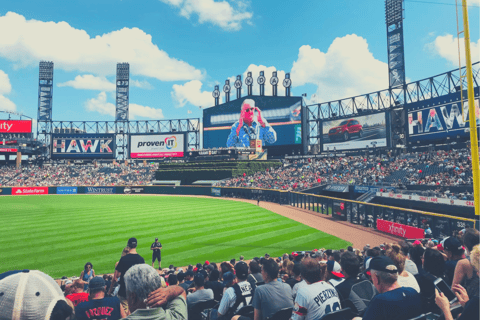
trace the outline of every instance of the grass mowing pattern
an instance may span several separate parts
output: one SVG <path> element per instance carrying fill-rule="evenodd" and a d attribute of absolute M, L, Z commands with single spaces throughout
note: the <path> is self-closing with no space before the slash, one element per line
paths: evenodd
<path fill-rule="evenodd" d="M 172 264 L 182 266 L 207 260 L 219 262 L 244 255 L 247 260 L 268 253 L 273 256 L 278 256 L 286 252 L 324 247 L 338 249 L 347 247 L 350 243 L 249 203 L 219 199 L 159 196 L 89 195 L 49 195 L 45 196 L 5 196 L 0 198 L 3 223 L 0 227 L 2 254 L 1 272 L 17 269 L 39 269 L 54 277 L 79 275 L 88 260 L 92 263 L 97 274 L 111 273 L 130 237 L 137 237 L 139 246 L 137 250 L 147 263 L 151 263 L 152 252 L 149 247 L 157 236 L 162 244 L 162 267 Z"/>

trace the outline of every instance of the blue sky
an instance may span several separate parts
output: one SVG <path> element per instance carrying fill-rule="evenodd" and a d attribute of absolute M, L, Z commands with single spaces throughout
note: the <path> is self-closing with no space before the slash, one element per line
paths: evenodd
<path fill-rule="evenodd" d="M 201 108 L 213 105 L 212 91 L 215 84 L 223 85 L 226 79 L 251 71 L 255 79 L 263 69 L 268 80 L 273 70 L 278 70 L 281 81 L 286 71 L 291 73 L 293 95 L 307 94 L 307 102 L 323 102 L 388 88 L 386 31 L 383 0 L 250 1 L 242 0 L 174 0 L 34 1 L 3 1 L 0 11 L 0 109 L 21 112 L 36 119 L 38 103 L 38 65 L 40 60 L 54 61 L 53 120 L 114 120 L 116 62 L 130 62 L 130 119 L 176 119 L 202 116 Z M 409 80 L 417 80 L 458 68 L 455 0 L 406 0 L 404 27 L 406 75 Z M 480 60 L 479 20 L 480 0 L 468 0 L 472 53 L 472 62 Z M 279 94 L 284 94 L 283 86 L 279 86 Z M 271 95 L 271 90 L 267 85 L 266 94 Z"/>

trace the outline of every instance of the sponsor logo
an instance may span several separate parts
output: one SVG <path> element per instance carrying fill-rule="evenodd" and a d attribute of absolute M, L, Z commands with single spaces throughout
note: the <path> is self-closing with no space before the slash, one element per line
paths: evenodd
<path fill-rule="evenodd" d="M 44 194 L 48 194 L 48 187 L 20 187 L 18 188 L 12 188 L 12 195 L 29 195 Z"/>
<path fill-rule="evenodd" d="M 390 225 L 389 229 L 389 233 L 396 235 L 401 235 L 399 236 L 405 237 L 406 231 L 405 229 L 399 226 L 391 225 Z"/>
<path fill-rule="evenodd" d="M 116 187 L 86 187 L 85 192 L 85 193 L 92 194 L 114 194 L 116 190 Z"/>
<path fill-rule="evenodd" d="M 57 194 L 77 194 L 78 190 L 77 187 L 57 187 Z"/>
<path fill-rule="evenodd" d="M 32 124 L 32 120 L 8 120 L 4 121 L 0 121 L 0 133 L 31 133 Z"/>
<path fill-rule="evenodd" d="M 146 190 L 142 187 L 125 187 L 124 190 L 124 194 L 140 193 L 144 193 L 144 190 Z"/>
<path fill-rule="evenodd" d="M 221 196 L 221 189 L 219 188 L 211 188 L 211 194 L 214 196 Z"/>

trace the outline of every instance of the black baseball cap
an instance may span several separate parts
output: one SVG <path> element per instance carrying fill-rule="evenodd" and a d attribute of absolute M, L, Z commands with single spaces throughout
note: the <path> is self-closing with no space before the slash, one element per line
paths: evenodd
<path fill-rule="evenodd" d="M 193 276 L 194 274 L 193 270 L 188 270 L 185 274 L 185 276 Z"/>
<path fill-rule="evenodd" d="M 159 240 L 157 239 L 159 238 L 155 238 L 155 241 Z"/>
<path fill-rule="evenodd" d="M 137 246 L 137 239 L 133 237 L 129 239 L 127 245 L 130 248 L 136 248 Z"/>
<path fill-rule="evenodd" d="M 242 278 L 242 279 L 247 277 L 248 275 L 248 265 L 244 262 L 241 261 L 237 263 L 234 268 L 235 269 L 235 273 L 237 276 L 238 277 Z"/>
<path fill-rule="evenodd" d="M 203 274 L 199 273 L 197 273 L 194 277 L 194 282 L 195 286 L 200 287 L 204 286 L 205 282 L 205 278 Z"/>
<path fill-rule="evenodd" d="M 455 237 L 450 237 L 445 240 L 443 246 L 445 251 L 446 250 L 451 252 L 454 254 L 462 254 L 464 250 L 463 249 L 462 245 L 459 240 Z"/>
<path fill-rule="evenodd" d="M 375 270 L 394 274 L 398 272 L 398 270 L 391 258 L 390 258 L 386 256 L 376 256 L 378 257 L 371 258 L 369 261 L 369 266 L 367 270 L 365 271 Z"/>

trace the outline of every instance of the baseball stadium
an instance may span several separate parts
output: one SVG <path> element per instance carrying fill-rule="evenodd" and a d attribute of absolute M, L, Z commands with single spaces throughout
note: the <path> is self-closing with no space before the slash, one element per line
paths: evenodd
<path fill-rule="evenodd" d="M 430 5 L 455 6 L 457 12 L 458 68 L 448 68 L 426 78 L 412 79 L 406 76 L 405 50 L 411 50 L 404 39 L 405 3 L 422 1 L 386 0 L 382 6 L 385 10 L 386 33 L 376 31 L 387 45 L 385 86 L 362 92 L 319 101 L 314 94 L 293 94 L 296 79 L 305 92 L 309 88 L 298 69 L 300 57 L 289 72 L 252 65 L 243 73 L 227 79 L 223 87 L 215 80 L 201 105 L 184 97 L 182 106 L 196 106 L 198 117 L 165 118 L 161 110 L 133 103 L 133 93 L 150 85 L 137 79 L 148 70 L 132 55 L 112 55 L 133 61 L 105 64 L 100 50 L 91 70 L 69 82 L 57 83 L 53 79 L 73 70 L 64 53 L 33 56 L 34 67 L 11 66 L 35 77 L 37 116 L 18 111 L 12 101 L 17 93 L 11 90 L 8 75 L 0 69 L 0 195 L 2 262 L 0 266 L 0 320 L 135 319 L 359 320 L 479 319 L 480 225 L 480 185 L 478 140 L 480 121 L 478 44 L 469 40 L 468 8 L 478 9 L 478 4 L 434 2 Z M 54 119 L 54 95 L 69 95 L 70 90 L 98 90 L 103 92 L 83 105 L 88 112 L 96 109 L 102 117 L 83 121 Z M 0 34 L 0 61 L 22 61 L 8 54 L 24 45 L 28 29 L 25 25 L 4 42 Z M 177 2 L 160 0 L 166 9 L 180 9 L 179 17 L 188 18 L 199 9 L 189 0 Z M 28 20 L 16 12 L 0 13 L 0 25 L 14 21 L 43 26 L 42 15 Z M 199 13 L 198 29 L 205 22 L 232 32 L 242 29 L 231 21 L 209 20 Z M 233 8 L 234 1 L 204 1 L 196 4 Z M 55 116 L 64 119 L 70 115 L 66 106 L 59 106 Z M 181 91 L 194 88 L 173 84 L 172 99 Z M 333 43 L 328 52 L 310 62 L 313 68 L 333 50 Z M 248 5 L 240 0 L 232 13 Z M 83 64 L 92 57 L 84 52 Z M 61 22 L 50 24 L 50 28 L 63 26 Z M 245 25 L 261 28 L 250 20 Z M 54 38 L 45 34 L 45 44 Z M 143 31 L 134 26 L 131 32 Z"/>

